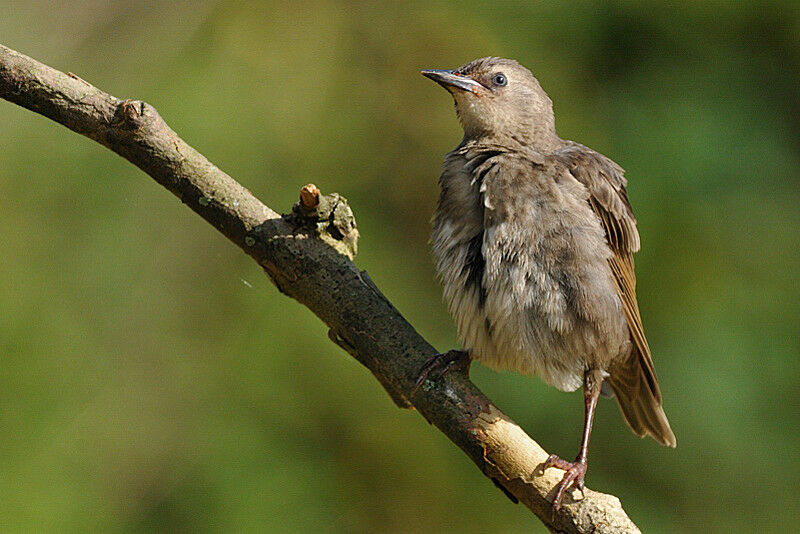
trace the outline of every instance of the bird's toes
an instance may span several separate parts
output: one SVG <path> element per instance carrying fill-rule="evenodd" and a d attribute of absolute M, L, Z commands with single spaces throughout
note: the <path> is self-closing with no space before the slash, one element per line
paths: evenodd
<path fill-rule="evenodd" d="M 552 504 L 553 510 L 557 511 L 560 509 L 565 491 L 571 488 L 577 489 L 583 492 L 585 475 L 587 466 L 585 461 L 568 462 L 555 455 L 551 455 L 545 463 L 543 469 L 554 467 L 561 469 L 565 471 L 564 475 L 555 488 L 556 492 L 553 499 Z"/>
<path fill-rule="evenodd" d="M 469 371 L 470 359 L 469 355 L 466 351 L 458 350 L 450 350 L 449 352 L 437 354 L 429 359 L 422 367 L 411 394 L 413 396 L 419 388 L 427 379 L 433 375 L 442 375 L 455 366 L 464 367 L 465 371 Z"/>
<path fill-rule="evenodd" d="M 542 467 L 542 471 L 547 469 L 553 467 L 566 471 L 572 467 L 572 462 L 565 461 L 556 455 L 552 453 L 545 462 Z"/>

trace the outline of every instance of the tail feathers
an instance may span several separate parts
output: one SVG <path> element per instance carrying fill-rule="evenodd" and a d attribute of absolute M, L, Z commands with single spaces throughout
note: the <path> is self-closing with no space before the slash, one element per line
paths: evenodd
<path fill-rule="evenodd" d="M 652 367 L 643 365 L 635 349 L 632 355 L 624 362 L 614 367 L 611 371 L 607 380 L 617 399 L 622 413 L 628 424 L 637 436 L 642 437 L 649 435 L 658 442 L 665 446 L 676 447 L 676 440 L 661 404 L 661 394 Z"/>

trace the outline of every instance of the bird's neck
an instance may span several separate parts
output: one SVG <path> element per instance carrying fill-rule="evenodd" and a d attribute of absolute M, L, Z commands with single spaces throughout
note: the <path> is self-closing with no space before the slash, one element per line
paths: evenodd
<path fill-rule="evenodd" d="M 476 146 L 497 147 L 502 147 L 507 151 L 533 151 L 542 154 L 550 154 L 564 146 L 565 142 L 556 133 L 554 129 L 550 130 L 546 130 L 527 132 L 523 135 L 511 133 L 488 133 L 470 136 L 466 135 L 462 143 Z"/>

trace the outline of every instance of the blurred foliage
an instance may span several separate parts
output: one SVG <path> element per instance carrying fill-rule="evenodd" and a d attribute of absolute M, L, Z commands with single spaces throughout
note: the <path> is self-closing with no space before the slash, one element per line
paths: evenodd
<path fill-rule="evenodd" d="M 666 450 L 629 432 L 612 402 L 602 402 L 591 446 L 590 487 L 617 495 L 646 532 L 785 532 L 800 514 L 798 448 L 800 441 L 800 306 L 798 274 L 800 267 L 800 6 L 795 2 L 443 2 L 372 2 L 88 1 L 73 3 L 9 0 L 0 5 L 0 42 L 122 97 L 149 100 L 184 138 L 277 210 L 286 211 L 308 181 L 350 198 L 361 232 L 359 263 L 414 325 L 441 350 L 455 345 L 454 328 L 442 304 L 427 246 L 428 223 L 436 198 L 440 157 L 461 139 L 448 94 L 417 74 L 420 68 L 453 67 L 480 55 L 513 56 L 532 69 L 555 102 L 559 133 L 605 153 L 626 168 L 643 242 L 637 261 L 640 304 L 679 448 Z M 94 143 L 27 111 L 0 101 L 0 246 L 0 429 L 0 528 L 4 532 L 512 532 L 544 530 L 523 507 L 510 504 L 453 445 L 413 412 L 397 410 L 369 373 L 327 340 L 325 327 L 304 308 L 280 295 L 253 262 L 136 168 Z M 475 367 L 472 378 L 547 449 L 568 457 L 577 450 L 582 414 L 580 394 L 559 393 L 535 379 Z"/>

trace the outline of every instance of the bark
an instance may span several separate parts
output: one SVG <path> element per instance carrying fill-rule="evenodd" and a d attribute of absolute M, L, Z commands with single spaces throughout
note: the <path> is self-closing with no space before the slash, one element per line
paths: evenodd
<path fill-rule="evenodd" d="M 463 372 L 451 372 L 425 381 L 415 392 L 414 386 L 421 369 L 437 351 L 414 330 L 362 270 L 352 263 L 357 235 L 354 220 L 345 200 L 337 195 L 321 196 L 316 188 L 307 187 L 290 215 L 280 216 L 180 138 L 147 102 L 116 99 L 72 74 L 66 74 L 0 45 L 0 97 L 47 117 L 106 146 L 147 173 L 259 263 L 281 292 L 309 307 L 329 328 L 330 337 L 370 370 L 400 408 L 414 407 L 474 461 L 478 468 L 513 500 L 521 502 L 534 512 L 547 527 L 555 532 L 596 533 L 640 532 L 615 497 L 586 489 L 566 497 L 562 509 L 554 515 L 550 503 L 562 472 L 556 469 L 540 470 L 548 454 L 482 394 Z"/>

